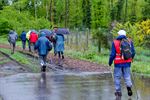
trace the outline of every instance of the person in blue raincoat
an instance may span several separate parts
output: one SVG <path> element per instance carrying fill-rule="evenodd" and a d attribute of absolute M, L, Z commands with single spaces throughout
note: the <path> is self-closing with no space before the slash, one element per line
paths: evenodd
<path fill-rule="evenodd" d="M 121 89 L 121 77 L 123 77 L 125 81 L 129 97 L 130 96 L 132 96 L 132 92 L 131 87 L 132 89 L 132 84 L 130 72 L 131 63 L 134 58 L 135 54 L 135 51 L 134 46 L 132 41 L 126 37 L 126 31 L 122 30 L 121 29 L 118 33 L 119 36 L 113 41 L 110 55 L 109 60 L 109 66 L 111 66 L 114 60 L 114 80 L 115 88 L 116 92 L 115 93 L 116 97 L 120 97 L 122 96 Z M 126 60 L 121 57 L 120 43 L 122 39 L 126 39 L 130 40 L 129 43 L 130 41 L 131 52 L 132 54 L 132 58 Z"/>
<path fill-rule="evenodd" d="M 41 69 L 42 72 L 45 72 L 46 70 L 46 60 L 48 53 L 52 48 L 51 42 L 46 38 L 46 34 L 43 32 L 42 31 L 41 36 L 35 44 L 34 50 L 38 50 L 38 54 L 40 59 Z"/>
<path fill-rule="evenodd" d="M 26 32 L 24 31 L 23 30 L 20 36 L 20 38 L 22 42 L 22 47 L 24 51 L 26 47 Z"/>
<path fill-rule="evenodd" d="M 58 57 L 64 59 L 64 40 L 65 42 L 64 35 L 62 34 L 56 34 L 56 52 L 58 53 Z"/>

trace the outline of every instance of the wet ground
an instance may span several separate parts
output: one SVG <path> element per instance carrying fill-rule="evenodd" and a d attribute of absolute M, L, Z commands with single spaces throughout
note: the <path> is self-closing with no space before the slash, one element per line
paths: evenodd
<path fill-rule="evenodd" d="M 4 55 L 1 53 L 0 54 L 0 77 L 6 76 L 9 75 L 13 75 L 19 73 L 28 72 L 27 69 L 22 66 L 8 57 Z"/>
<path fill-rule="evenodd" d="M 77 73 L 72 73 L 66 72 L 68 73 L 58 72 L 47 72 L 46 74 L 44 73 L 39 73 L 35 74 L 31 73 L 23 73 L 0 78 L 0 95 L 2 96 L 3 100 L 115 100 L 113 82 L 110 74 L 104 74 L 87 72 Z M 132 100 L 137 100 L 137 95 L 138 93 L 138 96 L 139 100 L 150 100 L 150 83 L 150 79 L 148 78 L 136 77 L 135 80 L 136 89 L 135 91 L 135 87 L 133 88 L 134 94 L 132 97 Z M 123 93 L 122 100 L 128 100 L 128 98 L 124 84 L 123 85 L 122 89 Z M 137 94 L 135 93 L 137 89 Z"/>
<path fill-rule="evenodd" d="M 29 73 L 27 69 L 15 62 L 5 56 L 1 54 L 0 55 L 0 100 L 12 100 L 115 100 L 114 91 L 113 80 L 111 76 L 112 75 L 108 73 L 98 72 L 84 72 L 76 70 L 66 68 L 62 68 L 62 66 L 56 66 L 52 65 L 49 67 L 53 67 L 46 73 Z M 139 99 L 140 100 L 150 100 L 150 83 L 150 78 L 145 77 L 137 75 L 133 75 L 134 82 L 135 84 L 133 88 L 133 92 L 134 94 L 131 98 L 130 100 L 137 100 L 137 95 Z M 122 91 L 123 95 L 121 100 L 128 100 L 127 91 L 122 81 Z"/>

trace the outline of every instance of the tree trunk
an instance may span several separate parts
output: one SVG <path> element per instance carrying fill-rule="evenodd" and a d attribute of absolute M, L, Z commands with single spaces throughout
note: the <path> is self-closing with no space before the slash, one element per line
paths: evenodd
<path fill-rule="evenodd" d="M 49 9 L 50 17 L 50 21 L 53 22 L 52 13 L 52 0 L 50 0 L 50 11 Z"/>
<path fill-rule="evenodd" d="M 98 42 L 98 52 L 101 53 L 101 39 L 99 37 Z"/>
<path fill-rule="evenodd" d="M 128 11 L 127 13 L 128 7 L 128 0 L 126 0 L 125 12 L 125 16 L 124 20 L 126 23 L 127 19 L 127 15 Z"/>

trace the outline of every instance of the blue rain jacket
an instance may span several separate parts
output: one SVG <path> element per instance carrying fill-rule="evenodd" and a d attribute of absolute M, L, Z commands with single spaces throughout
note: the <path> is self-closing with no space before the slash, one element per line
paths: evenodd
<path fill-rule="evenodd" d="M 64 52 L 64 35 L 60 34 L 57 34 L 56 37 L 56 51 L 59 52 Z"/>
<path fill-rule="evenodd" d="M 52 48 L 51 42 L 47 39 L 45 33 L 44 34 L 42 31 L 41 36 L 35 44 L 35 45 L 34 49 L 36 50 L 37 48 L 39 55 L 47 55 L 48 53 Z"/>
<path fill-rule="evenodd" d="M 20 37 L 22 41 L 26 41 L 26 32 L 23 31 L 20 36 Z"/>
<path fill-rule="evenodd" d="M 111 66 L 113 62 L 114 58 L 115 60 L 116 52 L 114 43 L 113 41 L 111 51 L 109 59 L 109 66 Z M 116 64 L 113 66 L 118 67 L 130 67 L 131 65 L 131 63 L 123 63 L 121 64 Z M 131 40 L 131 45 L 132 59 L 133 59 L 135 55 L 135 51 L 134 46 L 132 41 Z M 120 40 L 124 38 L 126 39 L 127 37 L 123 35 L 121 35 L 119 36 L 115 39 Z"/>

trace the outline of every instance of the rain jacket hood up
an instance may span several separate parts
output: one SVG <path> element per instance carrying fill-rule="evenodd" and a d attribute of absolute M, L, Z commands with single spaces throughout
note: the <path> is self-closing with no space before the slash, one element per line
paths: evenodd
<path fill-rule="evenodd" d="M 39 55 L 47 55 L 48 54 L 48 50 L 49 52 L 52 48 L 51 42 L 46 38 L 46 34 L 42 32 L 41 35 L 41 36 L 38 40 L 35 45 L 35 49 L 34 47 L 35 51 L 37 48 Z"/>

